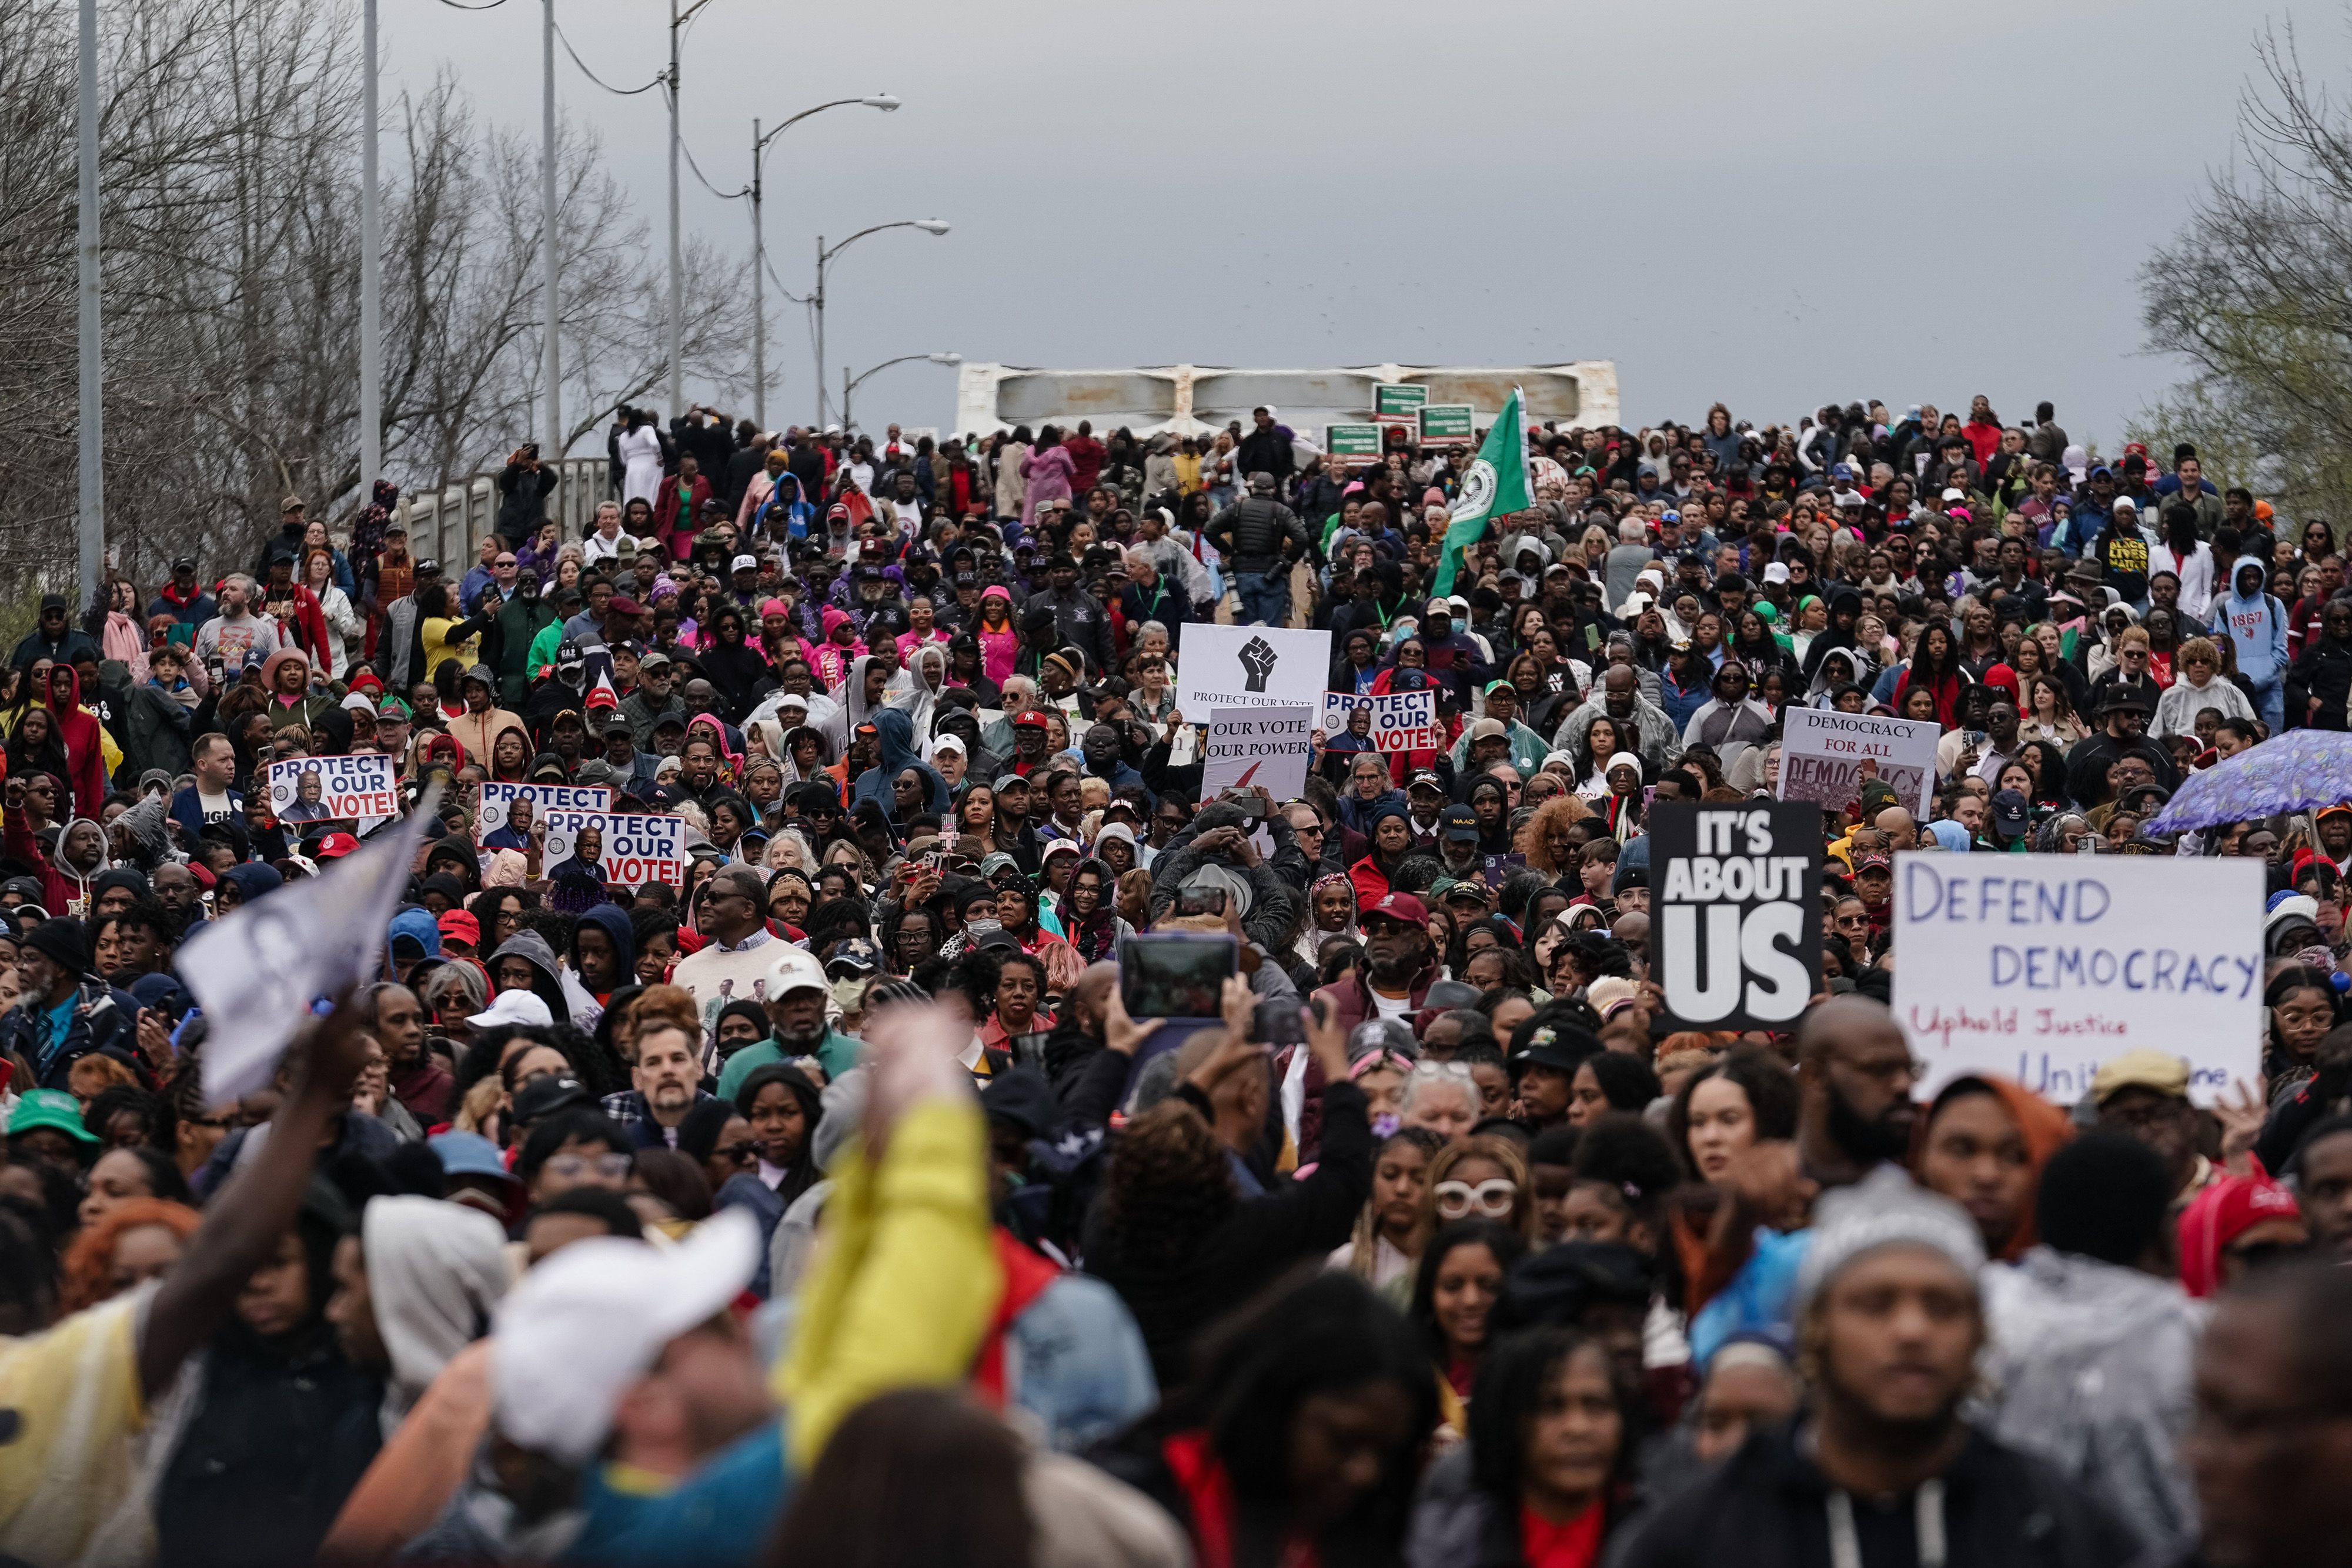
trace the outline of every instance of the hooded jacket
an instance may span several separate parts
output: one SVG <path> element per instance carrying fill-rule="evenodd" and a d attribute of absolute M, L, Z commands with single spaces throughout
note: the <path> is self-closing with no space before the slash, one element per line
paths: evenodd
<path fill-rule="evenodd" d="M 478 1210 L 433 1198 L 405 1195 L 376 1197 L 364 1209 L 361 1234 L 373 1312 L 392 1367 L 381 1416 L 387 1437 L 450 1359 L 488 1329 L 490 1312 L 509 1282 L 503 1253 L 505 1237 L 497 1221 Z"/>
<path fill-rule="evenodd" d="M 944 779 L 913 747 L 913 726 L 907 715 L 891 706 L 875 708 L 870 716 L 879 741 L 879 765 L 860 774 L 856 780 L 853 802 L 875 800 L 887 816 L 894 810 L 893 780 L 908 767 L 918 768 L 929 783 L 928 810 L 943 814 L 950 809 L 950 793 Z"/>
<path fill-rule="evenodd" d="M 2257 688 L 2278 682 L 2287 667 L 2287 616 L 2284 605 L 2262 589 L 2264 575 L 2259 562 L 2246 561 L 2233 569 L 2228 592 L 2218 601 L 2216 617 L 2234 644 L 2239 673 Z M 2249 595 L 2241 589 L 2251 573 L 2254 591 Z"/>
<path fill-rule="evenodd" d="M 70 768 L 75 812 L 79 817 L 97 818 L 107 794 L 108 764 L 104 754 L 109 742 L 99 718 L 84 710 L 79 674 L 69 664 L 55 664 L 53 671 L 62 671 L 69 684 L 68 703 L 60 708 L 50 688 L 45 686 L 41 695 L 44 706 L 51 709 L 55 731 L 64 745 Z"/>
<path fill-rule="evenodd" d="M 499 960 L 510 956 L 521 958 L 532 965 L 535 971 L 531 988 L 547 1005 L 556 1024 L 571 1022 L 571 1007 L 562 984 L 558 963 L 551 946 L 538 932 L 527 929 L 519 932 L 498 947 L 491 956 L 490 969 L 495 977 Z"/>
<path fill-rule="evenodd" d="M 578 937 L 581 927 L 592 925 L 604 932 L 617 954 L 617 972 L 624 985 L 634 983 L 635 947 L 633 928 L 626 911 L 608 902 L 580 912 L 567 956 L 571 976 L 579 977 L 582 973 Z M 585 984 L 583 978 L 579 982 L 585 995 Z"/>

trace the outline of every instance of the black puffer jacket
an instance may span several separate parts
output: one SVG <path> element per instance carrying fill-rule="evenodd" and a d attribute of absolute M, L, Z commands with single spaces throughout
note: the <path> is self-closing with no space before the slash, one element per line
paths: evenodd
<path fill-rule="evenodd" d="M 1204 529 L 1210 542 L 1229 558 L 1234 572 L 1262 573 L 1277 569 L 1286 556 L 1295 556 L 1309 548 L 1307 526 L 1291 508 L 1270 497 L 1251 495 L 1217 514 Z"/>

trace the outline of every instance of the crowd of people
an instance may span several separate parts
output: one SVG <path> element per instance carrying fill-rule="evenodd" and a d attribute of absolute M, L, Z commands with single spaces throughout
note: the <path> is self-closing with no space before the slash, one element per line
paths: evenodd
<path fill-rule="evenodd" d="M 2158 816 L 2183 779 L 2294 727 L 2352 728 L 2352 598 L 2329 525 L 2290 527 L 2185 448 L 2095 460 L 2042 408 L 2011 425 L 1980 396 L 1962 413 L 1830 405 L 1791 423 L 1529 428 L 1531 507 L 1448 549 L 1473 451 L 1419 447 L 1399 423 L 1379 462 L 1338 464 L 1269 408 L 1203 434 L 1021 428 L 942 441 L 619 410 L 593 523 L 576 538 L 550 518 L 562 480 L 530 445 L 506 464 L 496 524 L 467 563 L 418 558 L 390 484 L 332 530 L 295 497 L 251 564 L 180 559 L 152 592 L 111 573 L 87 607 L 47 598 L 0 685 L 5 776 L 0 862 L 0 1560 L 46 1563 L 495 1563 L 1645 1568 L 1756 1562 L 1805 1568 L 2338 1564 L 2352 1546 L 2352 1010 L 2346 1002 L 2352 803 L 2172 834 Z M 2115 1054 L 2077 1104 L 1981 1073 L 1927 1085 L 1888 1002 L 1894 854 L 2031 852 L 2250 857 L 2268 879 L 2263 1081 L 2200 1104 L 2181 1052 Z M 1943 731 L 1925 821 L 1881 779 L 1823 812 L 1821 995 L 1788 1033 L 1678 1030 L 1651 976 L 1648 816 L 1658 803 L 1773 796 L 1790 706 L 1928 719 Z M 209 1024 L 185 983 L 239 909 L 324 873 L 385 823 L 336 820 L 316 790 L 273 812 L 273 762 L 378 755 L 427 831 L 372 985 L 321 1001 L 268 1087 L 220 1104 L 203 1092 Z M 1203 789 L 1202 716 L 1176 705 L 1185 627 L 1212 620 L 1328 631 L 1333 693 L 1432 693 L 1436 734 L 1383 751 L 1365 716 L 1315 737 L 1300 797 Z M 683 825 L 679 863 L 623 885 L 594 825 L 557 853 L 531 798 L 487 784 L 583 787 Z M 1230 955 L 1184 1019 L 1130 1011 L 1134 939 L 1171 936 Z"/>

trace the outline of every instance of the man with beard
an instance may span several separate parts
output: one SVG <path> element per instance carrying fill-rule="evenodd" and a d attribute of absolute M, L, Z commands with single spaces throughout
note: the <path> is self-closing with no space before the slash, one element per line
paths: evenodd
<path fill-rule="evenodd" d="M 1347 1031 L 1370 1019 L 1406 1019 L 1422 1009 L 1426 993 L 1438 976 L 1438 967 L 1427 930 L 1428 917 L 1424 904 L 1414 894 L 1392 892 L 1360 913 L 1359 925 L 1367 948 L 1368 966 L 1316 992 L 1326 999 L 1332 1018 Z"/>
<path fill-rule="evenodd" d="M 806 949 L 781 943 L 770 950 L 781 952 L 767 973 L 764 1008 L 773 1032 L 770 1039 L 741 1047 L 727 1059 L 719 1079 L 719 1097 L 730 1102 L 745 1078 L 759 1066 L 815 1057 L 831 1082 L 857 1063 L 861 1042 L 830 1027 L 826 1009 L 832 988 L 820 962 Z"/>
<path fill-rule="evenodd" d="M 696 1105 L 713 1098 L 701 1091 L 701 1040 L 671 1019 L 654 1022 L 637 1037 L 637 1059 L 632 1070 L 633 1088 L 604 1098 L 604 1111 L 625 1130 L 634 1148 L 675 1147 L 679 1125 Z"/>
<path fill-rule="evenodd" d="M 1824 1198 L 1796 1285 L 1799 1345 L 1815 1400 L 1792 1425 L 1759 1429 L 1738 1451 L 1636 1537 L 1625 1560 L 1634 1568 L 1761 1562 L 1798 1568 L 1940 1568 L 1940 1564 L 2054 1563 L 2105 1568 L 2133 1561 L 2138 1545 L 2125 1526 L 2054 1469 L 1975 1430 L 1962 1416 L 1987 1333 L 1977 1277 L 1985 1261 L 1976 1225 L 1956 1204 L 1916 1188 L 1900 1170 L 1884 1170 Z M 1832 1053 L 1848 1059 L 1876 1020 L 1832 1019 Z"/>
<path fill-rule="evenodd" d="M 1803 1176 L 1823 1189 L 1853 1185 L 1884 1164 L 1902 1164 L 1908 1155 L 1916 1112 L 1911 1094 L 1918 1071 L 1899 1024 L 1888 1008 L 1865 997 L 1835 997 L 1807 1012 L 1798 1034 L 1800 1112 L 1796 1153 Z"/>

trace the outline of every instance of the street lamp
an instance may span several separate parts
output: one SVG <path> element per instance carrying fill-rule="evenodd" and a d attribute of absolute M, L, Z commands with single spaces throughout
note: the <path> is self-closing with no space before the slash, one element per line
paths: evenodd
<path fill-rule="evenodd" d="M 876 373 L 897 365 L 919 360 L 948 366 L 961 365 L 963 356 L 953 352 L 904 355 L 884 361 L 852 379 L 849 367 L 844 366 L 843 424 L 845 431 L 854 429 L 851 415 L 851 399 L 856 388 Z"/>
<path fill-rule="evenodd" d="M 825 271 L 832 259 L 856 241 L 869 235 L 898 228 L 918 228 L 934 235 L 946 235 L 950 226 L 946 221 L 935 219 L 906 220 L 875 225 L 856 233 L 828 249 L 822 235 L 818 237 L 815 283 L 812 297 L 814 317 L 815 383 L 820 403 L 815 420 L 820 430 L 825 423 L 824 358 L 825 288 Z"/>
<path fill-rule="evenodd" d="M 697 0 L 681 13 L 678 0 L 670 0 L 668 87 L 669 110 L 668 190 L 669 253 L 668 261 L 668 370 L 669 415 L 673 420 L 683 413 L 682 323 L 682 245 L 680 225 L 680 76 L 679 51 L 682 27 L 710 0 Z"/>
<path fill-rule="evenodd" d="M 763 134 L 758 118 L 753 122 L 753 175 L 750 187 L 754 233 L 754 419 L 763 431 L 767 428 L 764 413 L 765 372 L 764 340 L 764 245 L 761 215 L 763 156 L 766 146 L 789 127 L 814 114 L 840 107 L 865 106 L 890 113 L 901 106 L 901 100 L 890 94 L 880 93 L 861 98 L 833 100 L 799 112 Z"/>

